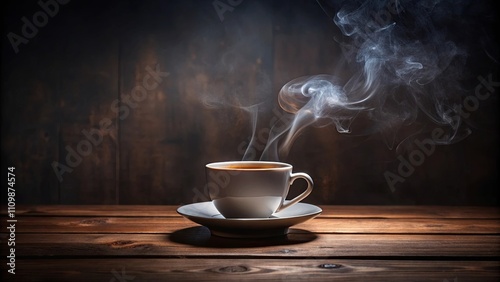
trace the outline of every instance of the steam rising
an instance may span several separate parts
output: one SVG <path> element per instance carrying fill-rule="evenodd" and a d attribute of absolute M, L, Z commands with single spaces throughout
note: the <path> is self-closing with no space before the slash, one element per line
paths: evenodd
<path fill-rule="evenodd" d="M 333 20 L 349 43 L 341 42 L 347 62 L 357 70 L 348 79 L 341 79 L 342 73 L 328 75 L 324 74 L 297 78 L 284 85 L 279 93 L 278 101 L 282 109 L 295 115 L 293 122 L 282 131 L 272 130 L 268 145 L 263 155 L 264 158 L 276 158 L 272 151 L 276 149 L 280 140 L 279 151 L 282 155 L 287 154 L 293 142 L 304 128 L 312 124 L 322 126 L 333 123 L 339 133 L 349 133 L 354 119 L 360 116 L 370 124 L 357 133 L 361 134 L 382 133 L 390 149 L 396 142 L 395 132 L 404 125 L 421 124 L 421 131 L 430 123 L 443 128 L 449 133 L 443 143 L 457 141 L 467 136 L 471 131 L 460 129 L 461 122 L 455 118 L 457 114 L 454 105 L 459 104 L 464 92 L 459 83 L 465 62 L 466 51 L 451 40 L 447 27 L 447 19 L 451 21 L 453 17 L 446 18 L 443 12 L 450 8 L 439 1 L 367 1 L 363 2 L 351 1 L 342 6 L 336 13 Z"/>
<path fill-rule="evenodd" d="M 278 95 L 279 106 L 288 114 L 286 118 L 274 116 L 278 121 L 261 131 L 257 130 L 262 111 L 269 110 L 270 100 L 277 98 L 271 92 L 270 65 L 265 65 L 271 61 L 268 46 L 262 38 L 272 38 L 271 32 L 265 37 L 261 36 L 263 31 L 253 26 L 253 17 L 238 17 L 239 24 L 226 26 L 230 40 L 224 43 L 225 52 L 220 63 L 210 62 L 212 75 L 217 79 L 203 86 L 203 103 L 211 108 L 231 107 L 240 109 L 250 114 L 253 131 L 243 160 L 255 159 L 257 150 L 262 151 L 261 160 L 278 160 L 287 155 L 296 138 L 309 126 L 322 126 L 333 125 L 339 133 L 362 135 L 380 134 L 389 148 L 402 148 L 418 135 L 427 134 L 438 128 L 444 132 L 443 137 L 435 142 L 446 144 L 459 141 L 468 136 L 471 132 L 463 123 L 460 106 L 468 91 L 460 84 L 465 79 L 466 47 L 461 32 L 466 29 L 469 35 L 475 32 L 475 21 L 484 15 L 476 13 L 485 9 L 471 0 L 454 1 L 438 0 L 379 0 L 355 1 L 316 0 L 338 29 L 338 36 L 334 37 L 342 51 L 338 56 L 343 58 L 332 67 L 336 72 L 294 78 L 283 86 Z M 472 50 L 489 49 L 478 35 L 478 46 L 466 46 Z M 256 4 L 254 15 L 265 14 L 267 10 Z M 267 142 L 261 140 L 262 132 L 269 132 Z M 316 46 L 310 45 L 311 52 Z M 209 59 L 217 56 L 207 55 Z"/>

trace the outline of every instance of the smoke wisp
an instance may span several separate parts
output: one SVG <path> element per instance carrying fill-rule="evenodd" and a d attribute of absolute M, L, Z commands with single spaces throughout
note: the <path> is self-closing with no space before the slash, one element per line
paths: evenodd
<path fill-rule="evenodd" d="M 342 33 L 345 42 L 341 42 L 346 66 L 357 70 L 348 78 L 342 80 L 343 74 L 322 74 L 296 78 L 284 85 L 279 93 L 278 100 L 282 109 L 295 115 L 293 122 L 283 130 L 279 131 L 271 131 L 269 142 L 264 154 L 265 158 L 276 157 L 271 151 L 277 149 L 280 155 L 286 155 L 298 135 L 309 125 L 322 126 L 333 123 L 339 133 L 371 134 L 376 133 L 382 134 L 389 148 L 392 148 L 404 139 L 398 139 L 397 132 L 404 126 L 417 125 L 417 132 L 424 133 L 429 125 L 441 127 L 448 133 L 441 143 L 449 143 L 461 140 L 470 134 L 470 130 L 463 128 L 454 106 L 460 103 L 464 90 L 460 83 L 467 56 L 465 48 L 454 42 L 450 29 L 453 20 L 457 19 L 465 8 L 465 2 L 430 1 L 408 1 L 347 1 L 339 3 L 330 3 L 329 9 L 336 11 L 332 20 Z M 353 132 L 352 127 L 353 121 L 361 116 L 365 125 Z"/>

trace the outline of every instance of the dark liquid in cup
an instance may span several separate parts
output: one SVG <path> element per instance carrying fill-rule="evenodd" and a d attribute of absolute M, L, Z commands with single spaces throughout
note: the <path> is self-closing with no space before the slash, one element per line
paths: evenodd
<path fill-rule="evenodd" d="M 247 165 L 229 165 L 224 168 L 231 169 L 240 169 L 242 170 L 249 169 L 247 170 L 263 169 L 282 168 L 283 166 L 278 165 L 274 164 L 262 164 L 256 165 L 251 164 Z"/>

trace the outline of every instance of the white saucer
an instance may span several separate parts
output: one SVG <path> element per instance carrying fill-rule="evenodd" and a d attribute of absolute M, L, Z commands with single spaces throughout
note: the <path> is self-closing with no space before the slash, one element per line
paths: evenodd
<path fill-rule="evenodd" d="M 321 213 L 322 209 L 312 204 L 298 203 L 282 211 L 275 213 L 269 218 L 236 218 L 226 219 L 219 213 L 211 201 L 207 202 L 195 203 L 182 206 L 177 209 L 178 213 L 190 220 L 201 225 L 208 227 L 213 235 L 224 237 L 241 238 L 253 238 L 279 236 L 288 234 L 288 228 L 292 226 L 306 221 L 315 217 Z"/>

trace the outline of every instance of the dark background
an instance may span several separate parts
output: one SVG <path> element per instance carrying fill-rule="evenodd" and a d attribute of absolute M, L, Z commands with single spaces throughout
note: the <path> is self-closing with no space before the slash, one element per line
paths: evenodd
<path fill-rule="evenodd" d="M 342 36 L 333 22 L 315 1 L 243 1 L 219 17 L 211 1 L 91 1 L 73 0 L 59 6 L 58 12 L 15 52 L 7 36 L 10 31 L 22 36 L 23 16 L 30 20 L 41 8 L 36 1 L 3 1 L 1 81 L 2 109 L 2 168 L 5 174 L 8 166 L 16 167 L 16 203 L 21 204 L 180 204 L 203 200 L 205 180 L 204 164 L 214 161 L 242 159 L 242 144 L 247 143 L 252 131 L 248 112 L 216 103 L 233 94 L 264 103 L 257 131 L 267 128 L 277 109 L 277 94 L 285 83 L 299 76 L 334 72 L 343 55 L 337 39 Z M 401 156 L 406 158 L 413 151 L 390 149 L 379 135 L 359 135 L 339 134 L 333 126 L 308 128 L 297 140 L 285 161 L 294 165 L 294 170 L 308 172 L 315 181 L 315 189 L 306 202 L 318 204 L 388 204 L 495 205 L 499 204 L 498 179 L 498 91 L 494 91 L 466 120 L 473 133 L 460 142 L 436 148 L 415 171 L 391 191 L 384 176 L 385 171 L 396 172 Z M 460 42 L 468 46 L 467 75 L 461 82 L 472 95 L 479 75 L 499 81 L 497 57 L 491 50 L 498 50 L 493 2 L 482 2 L 481 8 L 468 14 L 476 23 L 470 30 L 453 31 Z M 53 168 L 55 162 L 67 166 L 68 146 L 75 150 L 86 138 L 82 130 L 97 132 L 103 119 L 110 122 L 99 132 L 103 139 L 59 180 Z M 143 84 L 147 65 L 168 73 L 159 86 L 148 92 L 146 99 L 128 107 L 122 95 L 129 95 L 134 87 Z M 129 113 L 113 110 L 113 104 L 128 108 Z M 207 92 L 212 96 L 207 107 Z"/>

